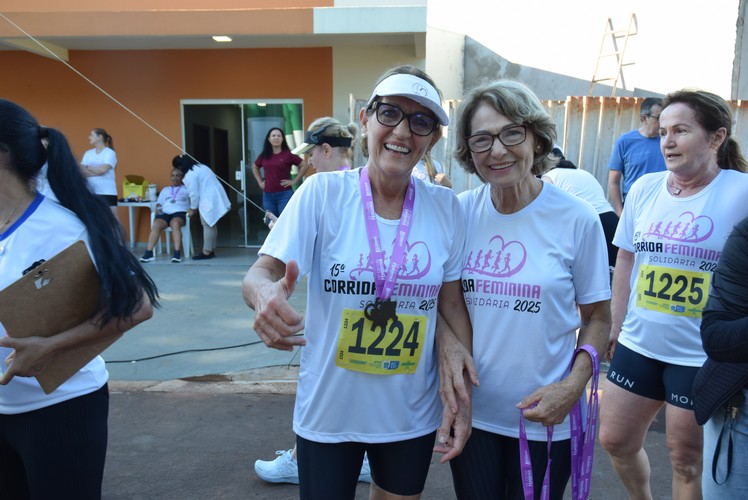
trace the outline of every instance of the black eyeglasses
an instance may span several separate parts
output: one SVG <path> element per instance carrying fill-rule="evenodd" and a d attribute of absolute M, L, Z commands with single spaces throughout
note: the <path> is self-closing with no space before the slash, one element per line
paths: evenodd
<path fill-rule="evenodd" d="M 655 115 L 649 114 L 645 116 L 647 116 L 656 120 L 659 121 L 660 117 L 660 115 Z"/>
<path fill-rule="evenodd" d="M 414 113 L 410 114 L 406 113 L 398 106 L 391 104 L 375 101 L 370 107 L 375 110 L 378 123 L 388 127 L 396 127 L 403 119 L 407 118 L 410 131 L 414 134 L 420 136 L 428 136 L 438 127 L 438 123 L 435 117 L 422 113 Z"/>
<path fill-rule="evenodd" d="M 521 125 L 514 125 L 504 129 L 497 134 L 483 133 L 474 134 L 466 138 L 468 146 L 471 152 L 476 153 L 480 153 L 488 151 L 493 148 L 494 140 L 498 138 L 501 144 L 506 147 L 518 145 L 524 142 L 526 138 L 527 125 L 523 124 Z"/>

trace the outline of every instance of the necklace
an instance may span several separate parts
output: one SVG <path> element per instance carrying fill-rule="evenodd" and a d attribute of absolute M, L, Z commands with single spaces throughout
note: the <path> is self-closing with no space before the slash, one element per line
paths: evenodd
<path fill-rule="evenodd" d="M 683 190 L 683 188 L 680 188 L 675 185 L 674 180 L 671 184 L 671 180 L 672 175 L 669 175 L 666 183 L 668 188 L 673 195 L 676 196 L 680 195 Z M 716 176 L 709 175 L 708 179 L 701 183 L 685 188 L 692 190 L 700 187 L 705 186 L 712 182 Z M 717 175 L 719 172 L 717 170 Z"/>
<path fill-rule="evenodd" d="M 12 220 L 16 213 L 21 203 L 22 199 L 17 202 L 17 203 L 14 208 L 9 217 L 5 219 L 5 221 L 1 224 L 0 225 L 0 230 L 1 230 Z"/>
<path fill-rule="evenodd" d="M 171 186 L 171 199 L 170 203 L 172 203 L 172 204 L 176 202 L 176 198 L 180 191 L 182 186 L 177 187 L 176 193 L 175 194 L 174 187 L 175 186 Z"/>

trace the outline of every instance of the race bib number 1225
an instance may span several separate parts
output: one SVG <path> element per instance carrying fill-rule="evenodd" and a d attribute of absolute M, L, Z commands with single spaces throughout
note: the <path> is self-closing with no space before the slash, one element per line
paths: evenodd
<path fill-rule="evenodd" d="M 711 276 L 709 272 L 688 271 L 649 265 L 640 265 L 637 287 L 636 306 L 677 316 L 700 317 L 707 301 Z"/>

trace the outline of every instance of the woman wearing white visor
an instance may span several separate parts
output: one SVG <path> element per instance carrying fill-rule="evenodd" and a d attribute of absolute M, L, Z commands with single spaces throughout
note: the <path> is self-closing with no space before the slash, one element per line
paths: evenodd
<path fill-rule="evenodd" d="M 260 257 L 244 279 L 244 298 L 255 311 L 254 329 L 269 347 L 288 350 L 303 345 L 294 417 L 301 498 L 353 499 L 364 453 L 368 453 L 372 478 L 370 498 L 419 498 L 424 486 L 434 446 L 449 460 L 460 452 L 469 433 L 469 401 L 462 374 L 469 361 L 471 330 L 459 283 L 464 238 L 460 207 L 453 192 L 410 178 L 413 167 L 440 136 L 440 126 L 449 123 L 438 91 L 429 77 L 417 68 L 406 66 L 390 70 L 380 80 L 360 116 L 363 134 L 362 149 L 368 160 L 365 168 L 312 176 L 300 187 L 260 250 Z M 308 274 L 306 318 L 287 303 L 299 277 Z M 440 360 L 445 395 L 459 390 L 459 403 L 444 395 L 444 412 L 439 399 Z M 436 327 L 438 311 L 450 311 L 444 318 L 455 334 Z M 478 377 L 470 370 L 472 382 Z M 305 337 L 295 335 L 304 329 Z"/>

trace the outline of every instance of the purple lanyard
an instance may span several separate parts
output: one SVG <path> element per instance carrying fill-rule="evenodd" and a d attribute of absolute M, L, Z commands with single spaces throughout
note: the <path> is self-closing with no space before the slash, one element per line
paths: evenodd
<path fill-rule="evenodd" d="M 588 500 L 591 482 L 591 476 L 594 453 L 594 442 L 596 433 L 598 414 L 598 385 L 600 370 L 600 364 L 598 355 L 595 349 L 589 345 L 583 345 L 575 350 L 569 370 L 570 370 L 577 355 L 583 351 L 587 352 L 591 357 L 593 368 L 590 398 L 586 401 L 587 407 L 587 418 L 583 428 L 581 407 L 584 396 L 575 404 L 570 413 L 571 447 L 571 466 L 572 500 Z M 520 420 L 520 461 L 524 496 L 526 500 L 534 500 L 534 488 L 531 461 L 527 437 L 524 426 L 524 418 L 521 411 Z M 551 449 L 553 430 L 553 426 L 547 426 L 547 447 L 548 459 L 542 487 L 540 499 L 546 500 L 550 498 L 550 481 Z"/>
<path fill-rule="evenodd" d="M 398 273 L 403 263 L 405 248 L 411 225 L 415 198 L 415 185 L 411 176 L 404 200 L 402 211 L 390 260 L 389 268 L 385 269 L 382 247 L 377 225 L 371 186 L 368 176 L 368 167 L 363 167 L 360 176 L 360 190 L 362 198 L 365 221 L 370 253 L 374 267 L 374 274 L 376 286 L 376 297 L 381 300 L 388 300 L 392 296 Z"/>
<path fill-rule="evenodd" d="M 171 190 L 171 197 L 174 203 L 176 200 L 176 198 L 180 191 L 182 186 L 179 186 L 177 189 L 176 193 L 174 192 L 174 188 L 172 185 L 170 192 Z"/>

